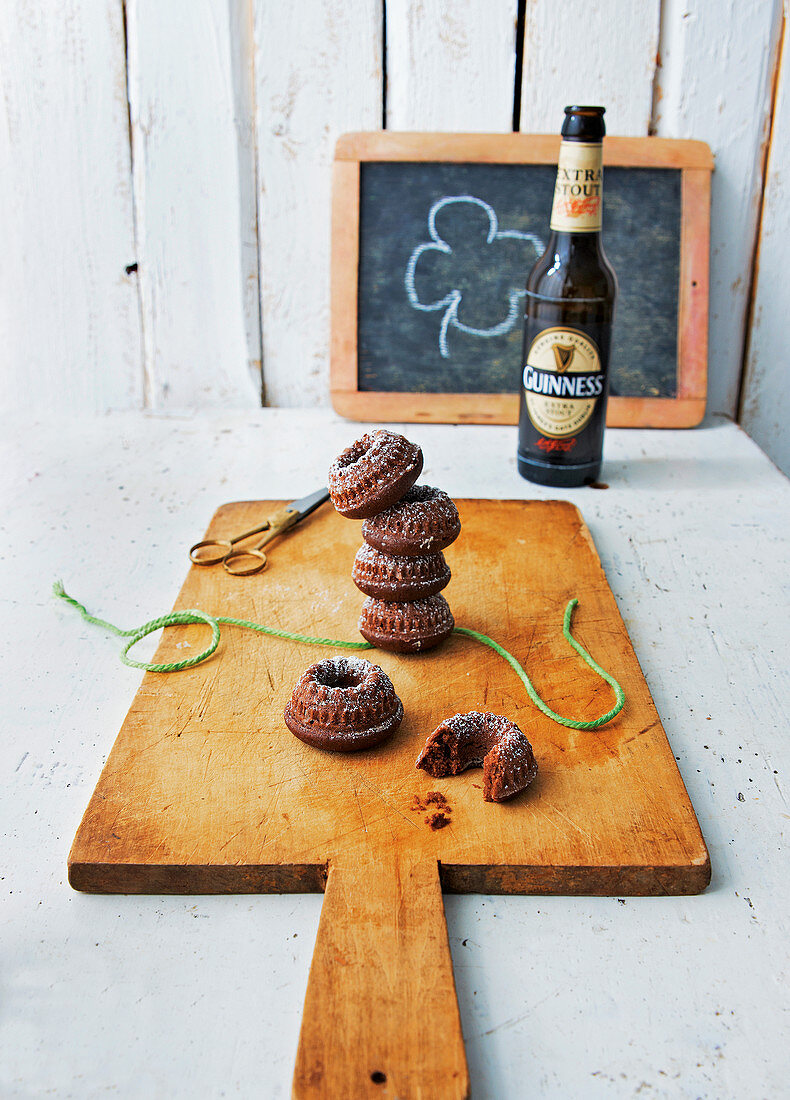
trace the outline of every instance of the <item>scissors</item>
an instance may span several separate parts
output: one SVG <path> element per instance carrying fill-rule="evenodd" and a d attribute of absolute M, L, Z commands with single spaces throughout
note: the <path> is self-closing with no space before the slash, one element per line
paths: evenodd
<path fill-rule="evenodd" d="M 294 526 L 310 514 L 330 497 L 327 488 L 322 488 L 304 497 L 291 502 L 257 526 L 228 540 L 212 539 L 201 541 L 190 548 L 189 557 L 193 564 L 203 566 L 221 563 L 228 573 L 235 576 L 246 576 L 261 572 L 267 565 L 267 556 L 262 551 L 262 547 Z M 262 538 L 251 547 L 235 549 L 236 544 L 260 532 L 265 532 Z"/>

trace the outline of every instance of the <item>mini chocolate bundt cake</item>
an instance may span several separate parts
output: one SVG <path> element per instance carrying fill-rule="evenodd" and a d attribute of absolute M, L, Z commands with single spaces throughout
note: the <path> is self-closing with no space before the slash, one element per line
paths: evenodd
<path fill-rule="evenodd" d="M 443 721 L 429 737 L 415 765 L 436 778 L 459 774 L 470 767 L 483 765 L 483 797 L 485 801 L 505 801 L 526 788 L 536 776 L 538 768 L 530 743 L 519 727 L 500 715 L 472 711 L 466 714 L 457 714 Z"/>
<path fill-rule="evenodd" d="M 336 656 L 309 666 L 297 683 L 284 712 L 286 726 L 302 741 L 319 748 L 345 752 L 369 748 L 382 742 L 397 729 L 403 719 L 403 707 L 388 676 L 380 667 L 360 658 Z"/>
<path fill-rule="evenodd" d="M 440 595 L 435 595 L 422 599 L 406 602 L 389 602 L 370 597 L 364 602 L 358 626 L 364 638 L 380 649 L 403 653 L 417 653 L 437 646 L 451 634 L 454 627 L 454 620 L 446 600 Z"/>
<path fill-rule="evenodd" d="M 384 429 L 380 429 L 363 436 L 342 452 L 329 469 L 328 486 L 332 502 L 339 513 L 348 518 L 364 518 L 373 516 L 400 500 L 421 474 L 423 463 L 422 450 L 403 436 Z"/>
<path fill-rule="evenodd" d="M 459 535 L 461 526 L 457 508 L 448 495 L 440 489 L 424 485 L 415 485 L 396 503 L 378 514 L 366 519 L 362 527 L 363 538 L 371 546 L 383 552 L 397 556 L 420 556 L 438 553 L 451 544 Z"/>
<path fill-rule="evenodd" d="M 357 552 L 352 569 L 352 580 L 365 595 L 387 601 L 403 602 L 425 598 L 441 591 L 451 580 L 451 572 L 442 553 L 409 557 L 386 554 L 364 543 Z"/>

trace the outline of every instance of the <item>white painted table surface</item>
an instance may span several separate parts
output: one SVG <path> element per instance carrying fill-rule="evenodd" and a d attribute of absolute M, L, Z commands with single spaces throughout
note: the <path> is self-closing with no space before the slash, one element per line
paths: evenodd
<path fill-rule="evenodd" d="M 495 427 L 407 426 L 427 456 L 424 479 L 457 496 L 566 497 L 578 505 L 589 525 L 677 758 L 711 853 L 714 881 L 702 897 L 648 899 L 446 896 L 445 902 L 474 1097 L 776 1097 L 788 1095 L 790 891 L 785 837 L 788 829 L 790 484 L 736 426 L 715 420 L 694 432 L 609 431 L 606 442 L 605 491 L 586 489 L 553 494 L 519 479 L 514 466 L 515 430 Z M 6 425 L 2 446 L 2 790 L 0 1096 L 287 1097 L 321 896 L 140 897 L 80 895 L 67 886 L 66 857 L 74 833 L 140 677 L 117 660 L 117 642 L 50 597 L 55 577 L 94 612 L 122 625 L 134 625 L 170 609 L 187 567 L 185 548 L 200 536 L 217 505 L 226 500 L 297 496 L 323 482 L 328 462 L 364 428 L 316 408 L 157 417 L 124 414 L 77 422 Z"/>

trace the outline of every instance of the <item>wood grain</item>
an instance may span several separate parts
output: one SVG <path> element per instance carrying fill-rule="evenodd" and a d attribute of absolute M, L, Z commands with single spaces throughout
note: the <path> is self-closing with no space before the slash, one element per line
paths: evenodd
<path fill-rule="evenodd" d="M 360 173 L 358 164 L 337 160 L 333 169 L 332 232 L 330 299 L 331 317 L 338 322 L 331 325 L 331 343 L 332 383 L 347 391 L 357 391 L 358 331 L 356 322 L 358 282 L 348 276 L 358 268 L 359 254 Z"/>
<path fill-rule="evenodd" d="M 681 177 L 683 218 L 681 226 L 678 325 L 678 357 L 685 367 L 678 380 L 678 399 L 687 402 L 703 402 L 699 417 L 677 427 L 698 424 L 704 414 L 704 402 L 707 395 L 708 361 L 708 327 L 711 173 L 699 168 L 683 172 Z"/>
<path fill-rule="evenodd" d="M 358 421 L 379 422 L 383 420 L 406 423 L 413 422 L 463 424 L 505 424 L 514 425 L 518 423 L 518 395 L 444 394 L 377 393 L 338 388 L 332 391 L 333 406 L 339 414 Z M 609 399 L 607 407 L 607 427 L 683 428 L 698 425 L 704 416 L 706 405 L 704 394 L 694 397 L 664 398 L 614 397 Z"/>
<path fill-rule="evenodd" d="M 512 0 L 456 0 L 452 5 L 423 3 L 419 0 L 387 0 L 385 13 L 387 45 L 387 130 L 510 131 L 512 127 L 514 93 L 516 8 Z"/>
<path fill-rule="evenodd" d="M 413 133 L 390 131 L 362 131 L 343 134 L 338 138 L 335 149 L 335 161 L 428 161 L 533 164 L 556 164 L 561 140 L 558 134 L 531 133 L 507 134 L 463 132 L 451 133 L 433 132 Z M 713 169 L 713 157 L 706 143 L 697 140 L 614 136 L 607 136 L 604 145 L 604 164 L 609 166 Z"/>
<path fill-rule="evenodd" d="M 177 674 L 146 673 L 78 830 L 69 858 L 69 882 L 77 889 L 99 892 L 247 892 L 327 889 L 308 988 L 294 1086 L 296 1097 L 374 1095 L 382 1073 L 399 1097 L 465 1097 L 468 1080 L 439 886 L 462 892 L 667 894 L 700 892 L 711 877 L 707 851 L 667 740 L 590 537 L 578 511 L 567 502 L 459 500 L 463 536 L 446 552 L 454 577 L 446 592 L 457 622 L 493 636 L 524 662 L 544 699 L 558 712 L 589 719 L 611 706 L 611 690 L 568 649 L 560 630 L 567 599 L 580 599 L 573 633 L 623 685 L 628 703 L 616 720 L 596 732 L 572 731 L 547 719 L 531 705 L 513 672 L 497 654 L 458 634 L 432 653 L 406 657 L 372 650 L 368 655 L 387 671 L 404 703 L 405 721 L 390 742 L 362 754 L 329 754 L 305 745 L 288 733 L 281 716 L 293 685 L 306 666 L 332 651 L 225 627 L 214 658 Z M 219 569 L 191 568 L 176 605 L 262 622 L 283 629 L 352 640 L 362 598 L 349 579 L 360 528 L 325 506 L 272 549 L 269 569 L 258 577 L 232 578 Z M 541 772 L 526 793 L 500 806 L 483 802 L 480 770 L 443 780 L 432 779 L 413 765 L 425 738 L 444 717 L 474 709 L 492 710 L 516 721 L 532 741 Z M 218 537 L 251 527 L 276 504 L 254 501 L 220 507 L 207 535 Z M 176 627 L 165 632 L 155 660 L 172 660 L 204 640 L 199 627 Z M 439 789 L 450 805 L 450 826 L 435 832 L 414 799 Z"/>
<path fill-rule="evenodd" d="M 784 473 L 790 476 L 790 381 L 786 367 L 786 334 L 787 318 L 790 313 L 790 291 L 786 275 L 786 243 L 790 234 L 790 196 L 788 186 L 790 159 L 790 51 L 785 35 L 776 93 L 776 101 L 760 228 L 748 349 L 739 416 L 744 427 Z"/>
<path fill-rule="evenodd" d="M 125 270 L 136 261 L 132 185 L 126 95 L 123 10 L 117 0 L 42 5 L 32 0 L 0 5 L 0 131 L 2 135 L 2 169 L 0 173 L 0 230 L 4 258 L 0 280 L 0 328 L 5 361 L 0 376 L 0 407 L 10 413 L 75 415 L 143 407 L 142 362 L 137 274 Z"/>
<path fill-rule="evenodd" d="M 210 888 L 211 868 L 217 872 L 217 891 L 257 888 L 264 867 L 270 870 L 265 888 L 276 888 L 281 871 L 292 889 L 296 867 L 324 867 L 334 855 L 396 837 L 441 861 L 443 872 L 473 889 L 486 886 L 489 868 L 585 868 L 593 878 L 598 868 L 643 867 L 647 893 L 657 869 L 675 868 L 677 890 L 700 889 L 708 861 L 690 805 L 590 537 L 575 507 L 562 502 L 461 501 L 463 535 L 446 554 L 454 573 L 447 595 L 457 621 L 496 637 L 525 662 L 543 696 L 556 709 L 586 718 L 609 707 L 610 690 L 571 654 L 560 634 L 562 611 L 571 595 L 581 599 L 574 630 L 598 660 L 622 681 L 629 701 L 625 712 L 601 732 L 581 734 L 559 727 L 533 709 L 512 671 L 494 653 L 461 636 L 418 658 L 373 652 L 401 693 L 407 716 L 396 738 L 376 752 L 334 757 L 307 747 L 286 732 L 281 715 L 292 686 L 306 666 L 331 651 L 224 627 L 219 651 L 210 661 L 174 675 L 146 674 L 92 798 L 70 856 L 71 882 L 78 888 L 100 889 L 103 870 L 111 876 L 106 888 L 146 889 L 138 868 L 182 868 L 175 890 L 190 890 L 189 868 L 200 869 L 199 888 Z M 349 578 L 360 529 L 326 507 L 273 549 L 266 574 L 233 580 L 220 570 L 191 568 L 177 604 L 330 637 L 354 639 L 361 597 Z M 532 793 L 503 807 L 483 804 L 476 772 L 439 783 L 412 767 L 420 745 L 444 716 L 484 705 L 520 721 L 534 745 L 542 770 Z M 413 797 L 438 784 L 454 806 L 453 827 L 434 834 L 409 807 Z M 211 534 L 242 529 L 268 510 L 267 503 L 224 505 L 211 524 Z M 205 627 L 176 627 L 164 633 L 157 660 L 171 659 L 202 643 Z"/>
<path fill-rule="evenodd" d="M 612 133 L 642 136 L 647 135 L 651 112 L 653 80 L 657 56 L 661 5 L 659 0 L 643 0 L 638 5 L 626 0 L 600 0 L 592 7 L 584 0 L 564 0 L 560 11 L 554 0 L 531 0 L 526 6 L 523 51 L 524 60 L 521 109 L 521 129 L 558 132 L 565 104 L 602 104 L 607 107 L 606 128 Z"/>
<path fill-rule="evenodd" d="M 329 340 L 329 287 L 332 153 L 337 135 L 347 129 L 382 125 L 383 72 L 381 7 L 375 0 L 365 0 L 352 6 L 337 0 L 311 0 L 302 4 L 274 4 L 256 0 L 254 6 L 256 129 L 258 174 L 260 285 L 266 403 L 277 407 L 328 404 Z"/>
<path fill-rule="evenodd" d="M 710 362 L 716 366 L 710 377 L 709 410 L 735 416 L 745 348 L 745 326 L 763 180 L 763 152 L 770 120 L 771 90 L 784 5 L 768 0 L 754 0 L 712 5 L 702 0 L 667 0 L 662 5 L 660 64 L 656 72 L 654 129 L 659 136 L 681 138 L 692 136 L 709 143 L 717 162 L 712 184 L 710 319 Z"/>
<path fill-rule="evenodd" d="M 386 1084 L 386 1095 L 437 1100 L 464 1100 L 469 1094 L 469 1082 L 436 859 L 424 861 L 413 850 L 391 845 L 331 859 L 314 955 L 309 976 L 295 1070 L 293 1096 L 299 1098 L 380 1096 Z"/>
<path fill-rule="evenodd" d="M 260 329 L 258 313 L 255 191 L 251 95 L 252 49 L 241 12 L 246 4 L 222 5 L 198 0 L 188 6 L 160 5 L 149 0 L 129 0 L 126 7 L 129 45 L 129 112 L 133 158 L 135 208 L 145 361 L 145 404 L 154 409 L 261 406 Z"/>

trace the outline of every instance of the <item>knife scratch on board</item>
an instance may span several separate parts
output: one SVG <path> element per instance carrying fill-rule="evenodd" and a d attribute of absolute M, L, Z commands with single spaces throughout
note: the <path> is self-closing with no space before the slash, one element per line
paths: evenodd
<path fill-rule="evenodd" d="M 360 818 L 362 823 L 363 829 L 366 833 L 368 831 L 366 823 L 363 815 L 359 798 L 359 791 L 355 788 L 353 792 L 355 797 Z"/>
<path fill-rule="evenodd" d="M 657 718 L 632 735 L 621 742 L 621 746 L 624 746 L 630 743 L 659 726 L 659 719 Z"/>
<path fill-rule="evenodd" d="M 588 840 L 593 841 L 591 835 L 579 826 L 570 818 L 555 806 L 551 803 L 547 803 L 549 809 L 559 816 L 578 832 Z M 540 807 L 536 807 L 539 813 L 552 823 L 556 828 L 556 822 L 552 821 L 551 815 L 545 813 Z M 546 801 L 544 797 L 544 802 Z"/>
<path fill-rule="evenodd" d="M 384 803 L 385 807 L 389 810 L 393 811 L 415 828 L 419 829 L 418 825 L 395 805 L 389 801 L 381 790 L 363 776 L 355 775 L 354 778 L 355 782 L 363 784 L 371 791 L 374 796 Z M 347 770 L 351 770 L 348 765 L 344 765 Z"/>
<path fill-rule="evenodd" d="M 220 846 L 219 850 L 220 852 L 224 851 L 231 842 L 238 836 L 245 831 L 246 826 L 243 826 L 234 833 Z"/>
<path fill-rule="evenodd" d="M 193 715 L 200 720 L 204 718 L 205 711 L 212 694 L 217 678 L 217 674 L 215 671 L 214 675 L 206 680 L 201 687 L 198 697 L 192 710 Z"/>

